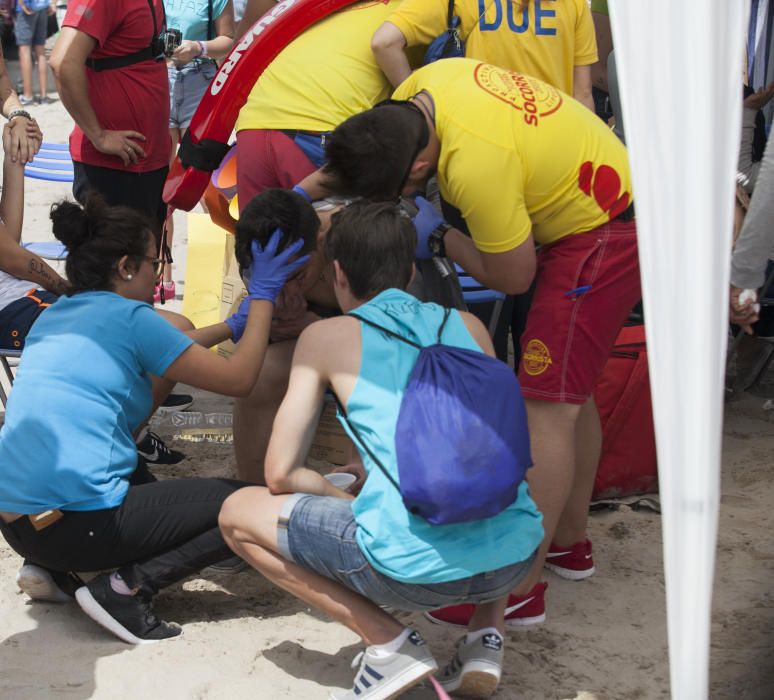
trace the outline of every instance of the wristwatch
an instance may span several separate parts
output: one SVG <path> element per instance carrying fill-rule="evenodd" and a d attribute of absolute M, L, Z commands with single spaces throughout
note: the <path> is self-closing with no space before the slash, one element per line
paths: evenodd
<path fill-rule="evenodd" d="M 34 119 L 29 112 L 23 109 L 13 109 L 9 114 L 7 118 L 10 122 L 14 117 L 20 116 L 25 118 L 31 121 L 34 121 Z"/>
<path fill-rule="evenodd" d="M 437 257 L 446 257 L 444 238 L 448 231 L 453 228 L 450 224 L 442 221 L 430 234 L 428 238 L 428 246 L 433 255 Z"/>

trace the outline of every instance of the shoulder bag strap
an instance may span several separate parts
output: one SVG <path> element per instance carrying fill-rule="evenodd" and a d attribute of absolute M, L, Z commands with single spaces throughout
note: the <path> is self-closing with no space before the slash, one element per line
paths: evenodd
<path fill-rule="evenodd" d="M 438 330 L 436 343 L 441 344 L 442 334 L 445 329 L 446 324 L 449 318 L 451 313 L 451 309 L 445 307 L 444 312 L 444 316 Z"/>
<path fill-rule="evenodd" d="M 95 59 L 90 57 L 86 61 L 86 65 L 93 70 L 97 72 L 122 68 L 139 63 L 144 61 L 157 59 L 156 50 L 156 46 L 157 38 L 159 34 L 155 8 L 152 0 L 148 0 L 148 5 L 150 10 L 153 26 L 153 34 L 147 47 L 131 54 Z M 162 29 L 166 31 L 166 15 L 164 6 L 162 1 L 161 5 L 162 13 Z"/>
<path fill-rule="evenodd" d="M 447 28 L 450 33 L 454 30 L 453 22 L 454 14 L 454 0 L 449 0 L 448 6 L 447 17 Z"/>
<path fill-rule="evenodd" d="M 392 485 L 400 494 L 400 487 L 393 477 L 386 469 L 382 463 L 375 455 L 362 438 L 360 434 L 349 419 L 345 408 L 334 391 L 330 389 L 333 396 L 340 414 L 341 414 L 355 439 L 360 446 L 377 466 Z"/>
<path fill-rule="evenodd" d="M 423 346 L 402 336 L 401 335 L 379 325 L 354 313 L 350 312 L 348 315 L 371 327 L 372 327 L 392 337 L 418 349 L 422 349 Z"/>

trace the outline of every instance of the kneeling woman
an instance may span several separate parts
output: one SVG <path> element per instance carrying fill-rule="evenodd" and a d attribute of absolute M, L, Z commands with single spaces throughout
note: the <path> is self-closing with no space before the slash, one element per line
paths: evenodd
<path fill-rule="evenodd" d="M 275 255 L 280 233 L 262 250 L 256 244 L 248 282 L 248 299 L 239 313 L 224 323 L 193 332 L 206 346 L 230 337 L 242 340 L 228 360 L 208 351 L 154 312 L 151 304 L 160 261 L 155 258 L 155 241 L 147 220 L 131 209 L 106 206 L 100 199 L 91 199 L 85 209 L 66 201 L 52 207 L 53 234 L 70 249 L 65 269 L 72 290 L 41 315 L 28 337 L 0 437 L 0 530 L 13 549 L 25 558 L 56 572 L 118 569 L 112 574 L 100 575 L 76 591 L 76 599 L 87 614 L 125 641 L 138 644 L 180 635 L 180 628 L 155 618 L 150 599 L 159 590 L 231 555 L 216 525 L 221 503 L 243 484 L 223 479 L 178 479 L 132 486 L 129 481 L 139 462 L 133 434 L 148 417 L 152 403 L 150 374 L 228 395 L 247 395 L 258 376 L 267 344 L 273 304 L 288 275 L 305 262 L 294 245 Z"/>

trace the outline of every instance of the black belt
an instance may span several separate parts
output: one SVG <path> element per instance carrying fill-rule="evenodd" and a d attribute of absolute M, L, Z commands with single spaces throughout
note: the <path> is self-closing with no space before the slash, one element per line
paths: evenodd
<path fill-rule="evenodd" d="M 97 72 L 122 68 L 142 62 L 153 60 L 157 62 L 164 58 L 163 54 L 160 55 L 155 51 L 153 46 L 151 46 L 131 54 L 119 56 L 100 58 L 88 58 L 85 65 Z"/>

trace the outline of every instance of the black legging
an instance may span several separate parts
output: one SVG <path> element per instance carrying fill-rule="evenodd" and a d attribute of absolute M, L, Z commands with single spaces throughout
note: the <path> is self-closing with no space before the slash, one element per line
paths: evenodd
<path fill-rule="evenodd" d="M 0 521 L 0 530 L 9 544 L 18 554 L 32 562 L 56 571 L 97 571 L 117 568 L 129 587 L 138 587 L 151 594 L 204 568 L 233 556 L 218 530 L 217 520 L 221 505 L 230 494 L 248 484 L 228 479 L 173 479 L 130 487 L 122 504 L 115 508 L 92 511 L 66 511 L 60 520 L 39 532 L 34 529 L 27 517 L 22 517 L 9 524 Z"/>

